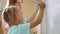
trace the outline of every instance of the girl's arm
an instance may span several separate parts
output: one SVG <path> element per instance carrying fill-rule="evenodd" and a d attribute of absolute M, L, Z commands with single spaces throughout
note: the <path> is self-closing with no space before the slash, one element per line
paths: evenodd
<path fill-rule="evenodd" d="M 2 28 L 3 34 L 7 34 L 7 32 L 5 28 L 4 27 Z"/>
<path fill-rule="evenodd" d="M 40 8 L 40 10 L 38 16 L 36 20 L 32 20 L 34 21 L 30 24 L 30 29 L 31 29 L 41 23 L 42 21 L 43 16 L 44 12 L 45 4 L 42 2 L 40 2 L 40 6 L 39 4 Z"/>
<path fill-rule="evenodd" d="M 39 8 L 39 6 L 36 6 L 37 9 L 36 9 L 31 17 L 27 19 L 28 20 L 26 21 L 31 23 L 35 18 L 38 12 Z"/>
<path fill-rule="evenodd" d="M 7 34 L 7 29 L 8 31 L 9 26 L 3 19 L 2 21 L 2 28 L 3 34 Z"/>
<path fill-rule="evenodd" d="M 31 22 L 35 19 L 37 12 L 38 14 L 38 8 L 28 20 L 27 18 L 27 22 Z"/>

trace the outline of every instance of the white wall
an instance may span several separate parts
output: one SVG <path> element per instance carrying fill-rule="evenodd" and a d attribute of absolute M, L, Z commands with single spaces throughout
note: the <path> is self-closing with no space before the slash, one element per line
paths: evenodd
<path fill-rule="evenodd" d="M 47 7 L 48 5 L 47 10 L 47 15 L 48 13 L 47 18 L 48 16 L 47 21 L 48 19 L 47 26 L 47 32 L 48 30 L 47 34 L 60 34 L 60 26 L 59 28 L 60 21 L 60 17 L 59 19 L 60 15 L 60 0 L 47 0 Z"/>
<path fill-rule="evenodd" d="M 45 26 L 42 26 L 42 32 L 43 32 L 42 34 L 60 34 L 60 27 L 59 27 L 60 26 L 60 0 L 46 0 L 46 11 L 45 12 L 46 15 L 45 15 L 47 20 L 46 20 L 46 24 L 45 25 L 48 25 L 46 27 Z M 43 22 L 43 25 L 44 25 L 44 22 Z M 45 28 L 44 27 L 45 27 Z M 46 28 L 46 29 L 45 29 Z M 45 32 L 46 31 L 46 32 Z"/>
<path fill-rule="evenodd" d="M 42 29 L 41 34 L 60 34 L 60 26 L 59 28 L 60 24 L 60 0 L 47 0 L 43 2 L 47 3 L 46 4 L 46 8 L 45 15 L 45 20 L 43 20 L 42 25 Z"/>

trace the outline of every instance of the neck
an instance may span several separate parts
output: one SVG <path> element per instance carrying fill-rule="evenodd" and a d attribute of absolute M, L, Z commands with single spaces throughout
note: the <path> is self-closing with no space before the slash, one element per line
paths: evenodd
<path fill-rule="evenodd" d="M 16 25 L 25 23 L 24 22 L 24 20 L 18 21 L 19 20 L 14 20 L 14 22 L 10 24 L 10 27 Z"/>
<path fill-rule="evenodd" d="M 13 22 L 16 24 L 23 24 L 24 20 L 18 21 L 17 20 Z"/>
<path fill-rule="evenodd" d="M 25 23 L 23 22 L 25 21 L 21 21 L 19 22 L 15 21 L 14 23 L 10 24 L 10 27 L 16 25 Z"/>

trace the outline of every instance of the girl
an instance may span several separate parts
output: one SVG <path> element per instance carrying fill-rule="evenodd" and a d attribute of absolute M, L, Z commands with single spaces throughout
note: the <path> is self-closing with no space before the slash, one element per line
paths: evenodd
<path fill-rule="evenodd" d="M 36 20 L 34 20 L 31 22 L 27 20 L 28 21 L 24 21 L 23 15 L 22 14 L 16 6 L 10 6 L 7 8 L 5 10 L 3 14 L 4 21 L 8 23 L 9 25 L 9 27 L 7 28 L 3 27 L 4 26 L 6 25 L 1 24 L 4 25 L 2 27 L 4 33 L 5 34 L 30 34 L 30 29 L 31 29 L 41 23 L 43 15 L 44 9 L 44 3 L 43 2 L 38 6 L 40 6 L 40 10 L 38 16 Z M 28 23 L 29 22 L 31 23 Z M 7 29 L 8 29 L 8 30 L 7 31 Z"/>

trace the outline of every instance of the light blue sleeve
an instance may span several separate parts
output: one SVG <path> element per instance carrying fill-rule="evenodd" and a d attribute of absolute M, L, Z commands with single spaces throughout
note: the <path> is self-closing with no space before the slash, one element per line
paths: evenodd
<path fill-rule="evenodd" d="M 26 24 L 21 24 L 14 26 L 13 25 L 10 29 L 9 27 L 8 34 L 30 34 L 30 23 L 24 23 Z"/>

